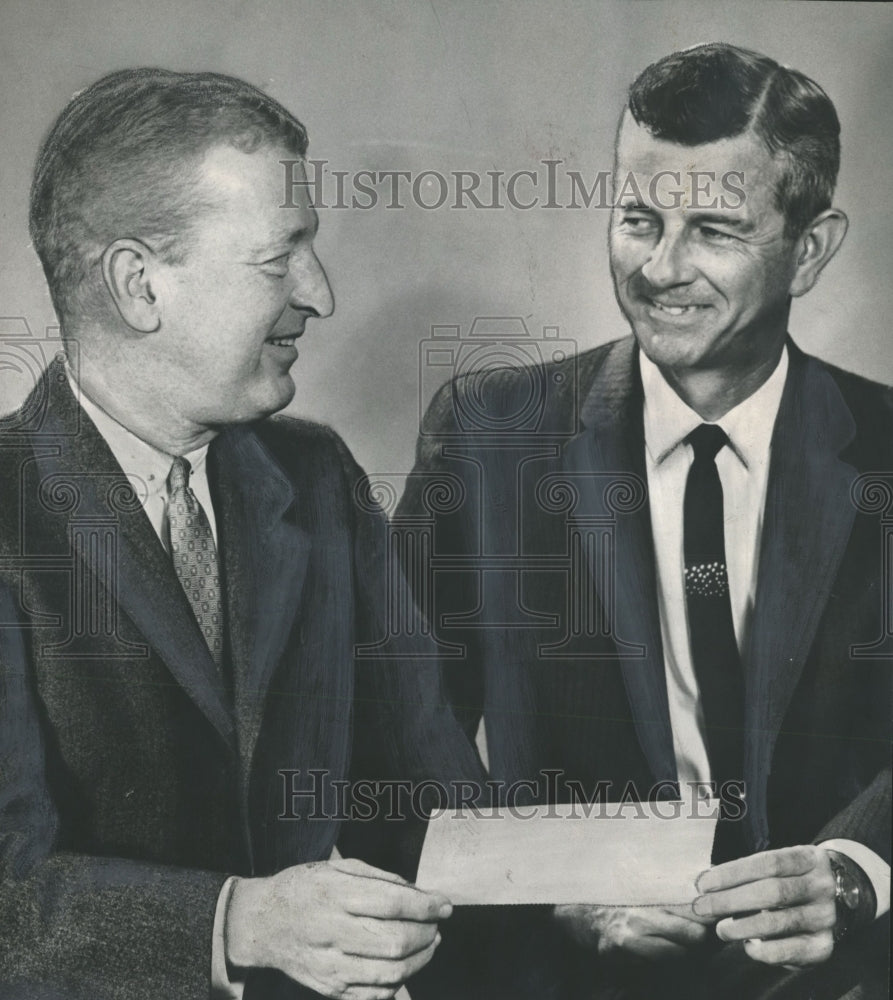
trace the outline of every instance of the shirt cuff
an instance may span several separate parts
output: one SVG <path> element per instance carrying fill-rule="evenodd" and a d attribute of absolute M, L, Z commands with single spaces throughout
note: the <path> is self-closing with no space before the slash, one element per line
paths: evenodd
<path fill-rule="evenodd" d="M 218 897 L 212 935 L 211 976 L 211 995 L 214 1000 L 242 1000 L 244 983 L 230 980 L 227 967 L 225 948 L 225 927 L 227 910 L 236 879 L 233 875 L 225 882 Z"/>
<path fill-rule="evenodd" d="M 820 846 L 844 854 L 864 871 L 874 890 L 877 902 L 875 918 L 882 916 L 889 911 L 891 896 L 891 867 L 871 849 L 860 843 L 846 839 L 833 839 L 821 842 Z"/>

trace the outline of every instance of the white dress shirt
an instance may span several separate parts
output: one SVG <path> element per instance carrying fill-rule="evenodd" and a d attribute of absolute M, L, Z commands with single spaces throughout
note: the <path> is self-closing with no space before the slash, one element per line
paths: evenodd
<path fill-rule="evenodd" d="M 648 489 L 656 565 L 658 601 L 671 727 L 679 783 L 709 783 L 710 777 L 702 708 L 690 649 L 684 586 L 683 513 L 685 486 L 694 451 L 683 439 L 705 421 L 678 396 L 652 361 L 639 351 L 644 397 L 644 424 Z M 775 370 L 757 391 L 716 421 L 729 438 L 729 445 L 720 450 L 715 460 L 723 491 L 726 562 L 733 623 L 740 652 L 745 655 L 756 594 L 758 562 L 771 452 L 771 440 L 788 370 L 788 353 L 786 347 Z M 864 869 L 877 894 L 878 917 L 890 907 L 890 868 L 873 850 L 847 839 L 824 842 L 824 846 L 843 852 Z"/>
<path fill-rule="evenodd" d="M 133 487 L 145 513 L 166 551 L 170 552 L 169 528 L 167 519 L 168 489 L 168 478 L 174 458 L 142 440 L 108 414 L 84 394 L 74 382 L 73 377 L 69 374 L 70 383 L 83 409 L 104 439 Z M 216 519 L 207 476 L 207 454 L 209 445 L 204 445 L 183 456 L 192 466 L 188 484 L 206 513 L 216 545 L 217 539 Z"/>

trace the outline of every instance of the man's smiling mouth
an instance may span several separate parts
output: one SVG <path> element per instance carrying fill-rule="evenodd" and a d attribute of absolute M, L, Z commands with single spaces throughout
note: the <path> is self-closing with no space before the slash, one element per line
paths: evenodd
<path fill-rule="evenodd" d="M 708 308 L 708 306 L 697 304 L 690 304 L 676 305 L 664 303 L 652 298 L 647 298 L 646 302 L 658 310 L 669 315 L 678 317 L 692 314 L 696 311 Z"/>

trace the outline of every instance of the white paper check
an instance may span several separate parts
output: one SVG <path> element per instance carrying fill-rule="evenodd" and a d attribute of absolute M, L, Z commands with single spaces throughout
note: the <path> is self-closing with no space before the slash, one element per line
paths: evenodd
<path fill-rule="evenodd" d="M 536 904 L 669 905 L 691 903 L 696 896 L 695 878 L 709 867 L 718 810 L 712 806 L 662 802 L 658 803 L 605 804 L 589 808 L 578 805 L 519 806 L 514 809 L 448 810 L 433 815 L 429 823 L 416 882 L 420 889 L 442 891 L 455 905 Z"/>

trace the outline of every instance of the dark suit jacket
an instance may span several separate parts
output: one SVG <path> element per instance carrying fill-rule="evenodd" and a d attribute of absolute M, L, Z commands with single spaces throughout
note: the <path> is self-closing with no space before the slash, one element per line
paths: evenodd
<path fill-rule="evenodd" d="M 352 759 L 368 778 L 476 777 L 478 760 L 439 693 L 439 675 L 421 640 L 401 648 L 407 659 L 356 658 L 355 644 L 374 643 L 387 634 L 386 522 L 373 504 L 353 498 L 362 473 L 332 430 L 281 418 L 226 430 L 213 441 L 208 455 L 226 599 L 229 682 L 216 670 L 167 556 L 103 439 L 74 400 L 60 364 L 54 362 L 22 411 L 5 421 L 0 438 L 0 737 L 0 996 L 111 998 L 208 998 L 213 915 L 221 886 L 229 874 L 264 875 L 293 864 L 326 859 L 340 832 L 337 818 L 308 818 L 313 811 L 337 814 L 329 785 L 325 803 L 284 803 L 282 769 L 300 772 L 288 789 L 310 789 L 313 768 L 333 779 L 350 778 Z M 298 996 L 284 977 L 262 972 L 250 977 L 245 998 Z"/>
<path fill-rule="evenodd" d="M 437 394 L 424 421 L 416 465 L 394 521 L 428 531 L 433 555 L 427 574 L 412 574 L 434 586 L 430 613 L 436 637 L 456 655 L 447 678 L 451 695 L 470 733 L 485 718 L 491 777 L 539 780 L 539 799 L 567 797 L 566 780 L 577 780 L 590 792 L 599 780 L 611 783 L 603 798 L 620 799 L 630 782 L 636 795 L 669 794 L 676 772 L 662 652 L 644 460 L 643 399 L 635 341 L 627 338 L 538 369 L 506 369 L 455 380 Z M 746 689 L 745 775 L 747 786 L 746 840 L 751 851 L 836 837 L 853 838 L 890 859 L 891 649 L 889 631 L 890 567 L 884 568 L 883 521 L 893 506 L 893 392 L 806 355 L 790 343 L 790 368 L 774 433 L 755 608 L 743 657 Z M 432 483 L 445 482 L 454 502 L 431 504 Z M 563 776 L 551 790 L 540 771 L 560 768 Z M 886 485 L 870 487 L 867 474 L 876 474 Z"/>

